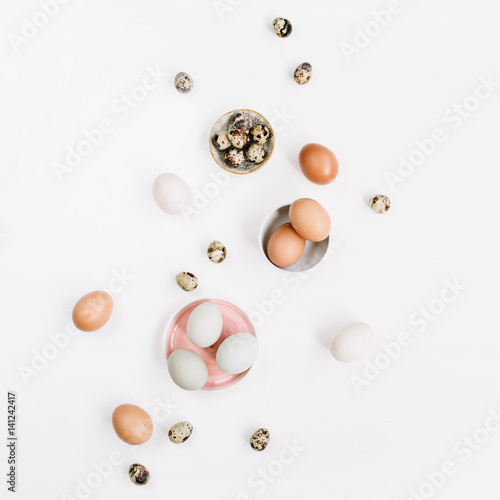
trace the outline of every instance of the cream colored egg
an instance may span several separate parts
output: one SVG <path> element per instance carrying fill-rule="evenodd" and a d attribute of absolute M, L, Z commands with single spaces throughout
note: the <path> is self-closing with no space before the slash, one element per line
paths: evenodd
<path fill-rule="evenodd" d="M 180 214 L 190 205 L 191 199 L 191 195 L 188 187 L 184 181 L 177 175 L 170 173 L 163 173 L 156 178 L 153 185 L 153 196 L 158 206 L 165 212 L 169 214 L 176 215 Z"/>
<path fill-rule="evenodd" d="M 219 338 L 221 334 L 223 326 L 223 319 L 221 311 L 215 304 L 208 302 L 204 302 L 196 307 L 191 313 L 188 320 L 186 330 L 188 339 L 197 347 L 205 348 L 214 344 Z"/>
<path fill-rule="evenodd" d="M 369 325 L 359 322 L 347 324 L 333 335 L 330 342 L 330 351 L 333 357 L 339 361 L 344 362 L 353 362 L 358 360 L 365 356 L 369 351 L 373 343 L 374 337 L 373 331 Z"/>

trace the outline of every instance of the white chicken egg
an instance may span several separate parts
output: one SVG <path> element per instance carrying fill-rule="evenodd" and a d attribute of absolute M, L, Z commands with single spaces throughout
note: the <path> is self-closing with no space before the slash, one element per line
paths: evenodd
<path fill-rule="evenodd" d="M 188 187 L 184 181 L 177 175 L 170 173 L 163 173 L 156 178 L 153 185 L 153 196 L 155 201 L 162 210 L 169 214 L 176 215 L 181 214 L 186 207 L 190 205 L 191 199 L 191 195 Z"/>
<path fill-rule="evenodd" d="M 208 369 L 206 363 L 199 355 L 192 351 L 187 349 L 177 349 L 171 353 L 168 359 L 168 369 L 171 377 L 175 384 L 183 389 L 192 391 L 200 389 L 206 384 L 208 377 Z"/>
<path fill-rule="evenodd" d="M 373 330 L 367 324 L 358 322 L 348 324 L 343 327 L 332 336 L 330 343 L 330 351 L 333 357 L 339 361 L 344 362 L 351 362 L 356 361 L 365 356 L 370 349 L 373 342 L 374 336 Z"/>
<path fill-rule="evenodd" d="M 232 335 L 225 339 L 218 348 L 216 356 L 216 361 L 219 368 L 226 373 L 231 374 L 239 374 L 249 369 L 256 361 L 258 353 L 258 342 L 255 336 L 249 333 L 241 332 Z"/>
<path fill-rule="evenodd" d="M 221 311 L 215 304 L 208 302 L 204 302 L 196 307 L 192 312 L 188 320 L 186 330 L 189 340 L 198 347 L 205 348 L 214 344 L 219 338 L 222 332 L 223 324 L 223 319 Z"/>

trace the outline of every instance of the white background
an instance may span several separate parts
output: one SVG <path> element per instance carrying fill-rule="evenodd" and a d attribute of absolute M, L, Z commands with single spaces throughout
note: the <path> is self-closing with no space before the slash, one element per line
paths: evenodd
<path fill-rule="evenodd" d="M 220 500 L 281 499 L 403 500 L 446 460 L 454 461 L 456 471 L 432 497 L 446 499 L 499 499 L 500 434 L 494 435 L 467 460 L 453 451 L 457 442 L 483 425 L 489 410 L 499 408 L 498 258 L 500 89 L 456 128 L 442 116 L 473 93 L 481 77 L 500 80 L 499 0 L 401 0 L 400 12 L 349 64 L 341 50 L 387 1 L 228 1 L 217 9 L 211 1 L 123 0 L 72 0 L 17 52 L 8 38 L 39 10 L 37 1 L 3 0 L 0 19 L 1 93 L 0 265 L 1 269 L 2 399 L 10 389 L 18 392 L 18 499 L 84 498 L 74 490 L 114 451 L 124 459 L 89 497 L 93 499 L 167 498 Z M 282 299 L 258 329 L 261 358 L 243 381 L 227 391 L 186 393 L 169 379 L 160 338 L 168 317 L 194 299 L 216 296 L 238 303 L 249 315 L 273 295 Z M 162 213 L 151 198 L 152 181 L 161 172 L 178 173 L 196 193 L 204 190 L 220 170 L 210 156 L 207 139 L 212 125 L 224 112 L 241 107 L 255 109 L 274 122 L 277 142 L 273 159 L 257 174 L 230 177 L 230 183 L 189 221 Z M 294 282 L 268 264 L 259 251 L 259 225 L 272 209 L 301 197 L 314 197 L 328 209 L 332 219 L 333 254 L 313 272 Z M 406 330 L 415 340 L 377 379 L 357 393 L 350 378 L 363 375 L 366 359 L 346 366 L 332 359 L 326 344 L 335 329 L 354 320 L 371 324 L 377 339 L 367 361 L 373 362 L 384 344 Z M 18 367 L 30 367 L 35 353 L 50 352 L 50 336 L 66 329 L 74 303 L 87 292 L 108 287 L 114 274 L 124 271 L 133 278 L 114 296 L 115 310 L 109 323 L 98 333 L 77 335 L 44 367 L 23 381 Z M 110 417 L 120 403 L 136 403 L 151 413 L 167 399 L 177 408 L 157 423 L 152 440 L 137 448 L 122 443 L 113 432 Z M 329 146 L 340 159 L 340 175 L 327 187 L 310 184 L 298 170 L 297 152 L 309 141 Z M 78 166 L 58 179 L 52 167 L 105 117 L 113 121 L 114 131 Z M 424 163 L 393 189 L 383 173 L 397 170 L 400 155 L 407 156 L 438 126 L 448 137 Z M 113 108 L 115 101 L 141 83 L 149 68 L 159 66 L 166 79 L 124 120 Z M 467 289 L 420 333 L 409 318 L 439 296 L 446 280 L 457 281 Z M 183 445 L 172 445 L 165 431 L 182 419 L 194 424 L 194 435 Z M 273 441 L 264 453 L 254 453 L 247 443 L 252 432 L 262 425 L 270 429 Z M 127 479 L 128 465 L 140 461 L 151 470 L 150 484 L 140 489 Z M 204 252 L 213 238 L 225 242 L 230 256 L 219 267 L 209 262 Z M 177 287 L 174 276 L 185 269 L 201 279 L 198 290 L 188 295 Z M 366 201 L 379 192 L 389 195 L 393 206 L 385 217 L 372 213 Z M 177 71 L 187 71 L 196 81 L 193 93 L 178 95 L 172 82 Z M 270 27 L 275 16 L 285 16 L 293 22 L 293 36 L 279 40 Z M 297 64 L 311 62 L 315 74 L 309 84 L 300 88 L 291 77 Z M 295 442 L 304 450 L 281 470 L 277 462 L 285 444 Z M 261 492 L 251 477 L 261 469 L 274 471 L 273 481 Z M 6 400 L 0 426 L 6 432 Z M 7 464 L 4 440 L 0 461 Z"/>

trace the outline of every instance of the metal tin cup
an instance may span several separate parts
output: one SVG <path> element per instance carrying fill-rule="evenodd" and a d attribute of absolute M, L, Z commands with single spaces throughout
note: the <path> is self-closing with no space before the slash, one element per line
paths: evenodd
<path fill-rule="evenodd" d="M 286 223 L 290 223 L 289 214 L 290 205 L 285 205 L 271 212 L 262 224 L 260 232 L 260 247 L 267 261 L 274 267 L 286 272 L 298 273 L 308 271 L 312 269 L 318 265 L 327 253 L 329 245 L 329 237 L 322 241 L 316 242 L 307 241 L 304 252 L 299 261 L 291 266 L 282 268 L 275 266 L 270 260 L 267 254 L 267 247 L 270 237 L 277 228 Z"/>

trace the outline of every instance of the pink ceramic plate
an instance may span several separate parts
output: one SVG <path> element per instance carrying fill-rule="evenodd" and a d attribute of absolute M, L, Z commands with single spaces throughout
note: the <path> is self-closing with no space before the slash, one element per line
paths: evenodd
<path fill-rule="evenodd" d="M 221 299 L 202 299 L 189 304 L 179 311 L 172 319 L 167 326 L 165 333 L 166 353 L 167 359 L 173 351 L 182 348 L 190 349 L 200 355 L 206 363 L 208 368 L 208 380 L 202 390 L 215 390 L 229 387 L 243 378 L 249 371 L 234 375 L 225 373 L 218 368 L 216 361 L 216 353 L 219 346 L 226 338 L 235 333 L 244 332 L 248 332 L 255 336 L 255 331 L 251 322 L 247 315 L 237 307 L 229 302 Z M 190 315 L 194 308 L 205 302 L 210 302 L 218 306 L 221 311 L 223 318 L 223 328 L 221 336 L 215 344 L 207 348 L 200 348 L 192 344 L 188 338 L 186 332 L 187 322 Z"/>

